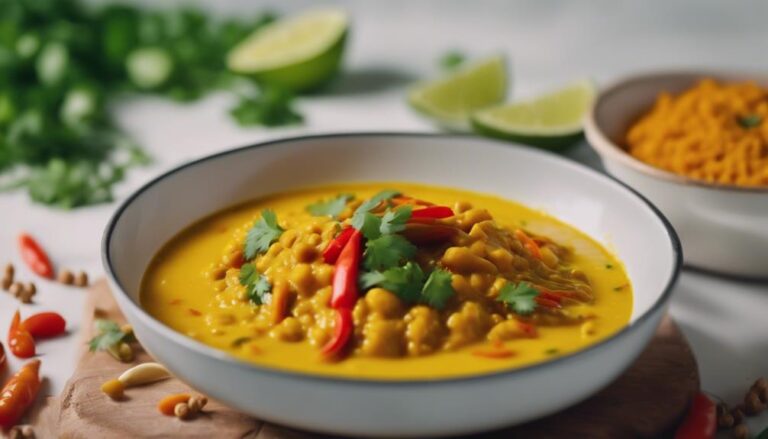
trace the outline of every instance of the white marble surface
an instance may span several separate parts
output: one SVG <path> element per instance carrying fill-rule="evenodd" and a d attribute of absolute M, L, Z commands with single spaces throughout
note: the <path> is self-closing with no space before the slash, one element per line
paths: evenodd
<path fill-rule="evenodd" d="M 237 128 L 226 116 L 229 97 L 217 94 L 195 104 L 182 106 L 158 99 L 136 99 L 117 105 L 118 120 L 154 157 L 153 165 L 130 173 L 128 181 L 117 189 L 120 199 L 151 177 L 184 161 L 220 150 L 272 138 L 308 133 L 351 131 L 434 131 L 433 127 L 412 112 L 402 98 L 408 82 L 433 72 L 437 56 L 454 47 L 474 56 L 502 52 L 510 57 L 514 98 L 523 98 L 579 77 L 590 76 L 602 85 L 631 72 L 673 67 L 702 67 L 768 70 L 766 54 L 768 2 L 674 1 L 633 2 L 604 0 L 589 2 L 484 1 L 466 2 L 396 0 L 384 2 L 342 2 L 355 16 L 344 76 L 325 94 L 302 99 L 299 105 L 308 118 L 306 126 L 274 130 Z M 691 342 L 698 359 L 705 390 L 735 403 L 755 377 L 768 374 L 768 284 L 737 282 L 686 270 L 681 276 L 670 310 Z M 19 259 L 15 239 L 21 229 L 33 233 L 48 249 L 57 266 L 87 270 L 95 279 L 103 273 L 100 263 L 99 244 L 103 227 L 115 204 L 64 212 L 30 204 L 23 192 L 0 194 L 0 263 L 14 261 L 22 278 L 31 278 Z M 79 340 L 72 336 L 39 343 L 49 393 L 58 393 L 73 368 Z M 37 280 L 39 291 L 35 305 L 21 306 L 24 314 L 53 308 L 66 316 L 71 332 L 76 332 L 83 304 L 82 291 Z M 256 10 L 260 7 L 247 0 L 219 1 L 206 5 L 221 14 Z M 4 294 L 0 295 L 0 329 L 6 328 L 17 302 Z M 597 159 L 585 144 L 569 154 L 578 160 L 594 165 Z M 273 2 L 275 10 L 299 9 L 316 2 Z M 754 431 L 768 424 L 768 416 L 750 421 Z M 11 356 L 13 370 L 22 363 Z"/>

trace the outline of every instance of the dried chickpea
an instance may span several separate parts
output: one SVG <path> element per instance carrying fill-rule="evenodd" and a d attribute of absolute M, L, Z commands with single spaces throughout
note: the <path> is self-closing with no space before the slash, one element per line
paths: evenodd
<path fill-rule="evenodd" d="M 763 403 L 768 403 L 768 381 L 764 377 L 760 377 L 753 383 L 752 388 L 758 395 L 758 396 Z"/>
<path fill-rule="evenodd" d="M 75 279 L 74 280 L 74 275 L 70 270 L 64 269 L 58 273 L 57 280 L 61 283 L 67 285 L 72 285 Z"/>
<path fill-rule="evenodd" d="M 117 400 L 122 399 L 124 396 L 125 385 L 121 381 L 117 379 L 111 379 L 102 384 L 101 391 L 112 399 Z"/>
<path fill-rule="evenodd" d="M 734 423 L 736 424 L 740 424 L 744 422 L 745 415 L 744 414 L 743 407 L 741 406 L 737 406 L 739 407 L 734 407 L 730 412 L 734 419 Z"/>
<path fill-rule="evenodd" d="M 760 413 L 765 409 L 765 405 L 760 399 L 757 392 L 751 389 L 746 395 L 744 401 L 744 408 L 746 414 L 752 416 L 756 415 Z"/>
<path fill-rule="evenodd" d="M 7 278 L 13 279 L 15 272 L 15 268 L 13 264 L 11 263 L 7 263 L 4 268 L 4 277 Z"/>
<path fill-rule="evenodd" d="M 33 295 L 31 291 L 25 288 L 23 288 L 17 297 L 22 303 L 27 304 L 32 303 L 32 297 Z"/>
<path fill-rule="evenodd" d="M 79 271 L 74 280 L 74 284 L 79 287 L 84 287 L 88 286 L 88 274 L 83 271 Z"/>
<path fill-rule="evenodd" d="M 37 292 L 36 284 L 33 282 L 28 282 L 25 286 L 25 288 L 29 293 L 32 296 L 34 296 Z"/>
<path fill-rule="evenodd" d="M 746 424 L 737 424 L 732 431 L 732 436 L 736 439 L 748 439 L 749 435 L 749 430 Z"/>
<path fill-rule="evenodd" d="M 8 291 L 10 287 L 13 283 L 13 279 L 14 278 L 6 276 L 4 276 L 0 282 L 0 286 L 1 286 L 3 290 Z"/>
<path fill-rule="evenodd" d="M 187 404 L 189 408 L 192 413 L 197 413 L 201 411 L 207 403 L 207 397 L 200 395 L 194 395 L 189 398 L 189 400 Z"/>
<path fill-rule="evenodd" d="M 33 439 L 35 436 L 34 431 L 31 425 L 16 425 L 11 428 L 8 432 L 8 439 Z"/>
<path fill-rule="evenodd" d="M 178 418 L 183 420 L 188 419 L 191 414 L 191 411 L 187 403 L 182 402 L 175 405 L 174 410 L 174 415 Z"/>
<path fill-rule="evenodd" d="M 13 296 L 18 298 L 24 289 L 24 288 L 22 284 L 18 282 L 13 282 L 10 286 L 8 290 L 9 294 L 13 295 Z"/>

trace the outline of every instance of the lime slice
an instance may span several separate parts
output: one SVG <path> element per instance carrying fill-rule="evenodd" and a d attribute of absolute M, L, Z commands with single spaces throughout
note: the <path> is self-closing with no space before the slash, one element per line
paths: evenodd
<path fill-rule="evenodd" d="M 235 72 L 252 76 L 260 82 L 279 85 L 293 91 L 304 91 L 316 88 L 331 79 L 339 69 L 348 28 L 348 17 L 344 11 L 336 9 L 325 9 L 307 12 L 301 15 L 276 22 L 259 29 L 232 49 L 228 56 L 227 62 L 229 69 Z"/>
<path fill-rule="evenodd" d="M 506 62 L 503 56 L 494 56 L 459 69 L 439 79 L 418 85 L 411 90 L 408 95 L 408 101 L 416 109 L 430 117 L 443 126 L 452 129 L 465 129 L 469 128 L 470 115 L 477 110 L 501 103 L 506 98 L 507 82 Z"/>
<path fill-rule="evenodd" d="M 546 148 L 561 149 L 581 139 L 583 118 L 590 108 L 596 94 L 594 84 L 588 80 L 581 80 L 531 101 L 509 104 L 479 111 L 472 115 L 472 127 L 479 133 L 490 136 Z"/>

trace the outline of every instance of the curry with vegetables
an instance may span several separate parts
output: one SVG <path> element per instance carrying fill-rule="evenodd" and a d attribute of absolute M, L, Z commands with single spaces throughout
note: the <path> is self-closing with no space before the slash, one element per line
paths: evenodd
<path fill-rule="evenodd" d="M 256 364 L 309 373 L 385 379 L 436 378 L 474 374 L 524 366 L 576 351 L 613 334 L 628 323 L 632 306 L 632 289 L 621 263 L 600 245 L 578 231 L 545 214 L 495 197 L 452 189 L 400 183 L 385 184 L 351 184 L 279 194 L 226 210 L 196 223 L 166 244 L 152 261 L 142 281 L 141 303 L 151 314 L 179 332 Z"/>

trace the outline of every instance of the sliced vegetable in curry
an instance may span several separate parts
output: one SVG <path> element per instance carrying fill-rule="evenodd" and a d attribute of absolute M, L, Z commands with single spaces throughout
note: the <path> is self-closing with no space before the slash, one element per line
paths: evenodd
<path fill-rule="evenodd" d="M 632 303 L 632 294 L 615 294 L 615 286 L 632 293 L 621 263 L 583 234 L 543 214 L 497 198 L 462 191 L 406 184 L 364 185 L 357 184 L 277 195 L 225 211 L 204 220 L 174 238 L 153 260 L 142 284 L 142 304 L 154 315 L 181 332 L 255 363 L 305 372 L 383 378 L 456 376 L 520 366 L 573 352 L 612 334 L 628 322 Z M 192 282 L 189 275 L 196 270 L 205 276 Z M 194 307 L 201 315 L 191 317 L 184 307 Z"/>

